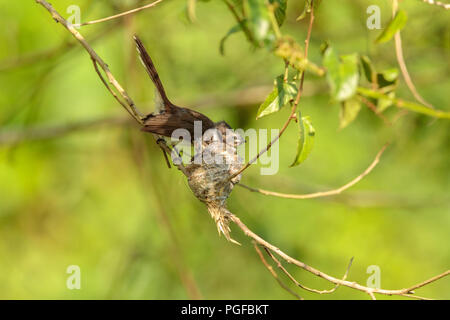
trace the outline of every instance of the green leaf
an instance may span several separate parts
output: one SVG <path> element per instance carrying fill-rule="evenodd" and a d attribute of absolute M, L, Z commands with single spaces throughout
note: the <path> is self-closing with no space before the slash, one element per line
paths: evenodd
<path fill-rule="evenodd" d="M 311 2 L 310 0 L 306 0 L 305 3 L 302 13 L 297 17 L 296 21 L 298 21 L 303 20 L 306 16 L 306 14 L 310 12 L 311 8 Z"/>
<path fill-rule="evenodd" d="M 274 13 L 278 25 L 280 26 L 282 25 L 284 21 L 286 16 L 287 0 L 270 0 L 269 3 L 272 4 L 276 4 L 276 7 Z"/>
<path fill-rule="evenodd" d="M 315 135 L 315 130 L 308 116 L 302 117 L 301 118 L 300 113 L 298 113 L 299 138 L 297 146 L 297 151 L 296 156 L 294 162 L 289 166 L 291 167 L 296 166 L 302 163 L 308 156 L 313 148 Z"/>
<path fill-rule="evenodd" d="M 261 46 L 268 38 L 270 30 L 270 21 L 269 12 L 264 0 L 248 0 L 249 10 L 249 26 L 256 41 L 256 45 Z"/>
<path fill-rule="evenodd" d="M 392 99 L 396 98 L 395 97 L 395 92 L 390 92 L 386 94 L 388 98 L 379 98 L 377 101 L 377 110 L 378 112 L 382 112 L 388 108 L 389 107 L 393 105 L 393 103 Z"/>
<path fill-rule="evenodd" d="M 308 14 L 311 12 L 312 6 L 312 0 L 306 0 L 304 8 L 301 14 L 297 17 L 296 21 L 299 21 L 305 18 L 307 14 Z M 318 0 L 314 1 L 314 9 L 317 9 L 321 2 L 321 0 Z"/>
<path fill-rule="evenodd" d="M 220 41 L 219 50 L 221 55 L 224 55 L 224 45 L 229 36 L 242 30 L 242 24 L 238 24 L 234 26 L 227 32 L 227 33 Z M 242 23 L 246 23 L 245 19 Z"/>
<path fill-rule="evenodd" d="M 260 106 L 258 110 L 256 119 L 260 118 L 278 111 L 287 104 L 291 101 L 294 100 L 297 94 L 298 90 L 295 82 L 289 81 L 285 83 L 283 80 L 283 76 L 278 76 L 275 81 L 275 85 L 273 90 L 266 99 Z"/>
<path fill-rule="evenodd" d="M 375 88 L 381 88 L 383 92 L 388 93 L 394 91 L 397 86 L 399 74 L 399 70 L 395 68 L 387 69 L 378 73 L 375 69 L 370 60 L 368 56 L 360 56 L 360 63 L 364 74 L 368 81 L 373 84 Z M 375 104 L 376 102 L 382 111 L 390 105 L 389 100 L 383 99 L 386 101 L 374 101 Z"/>
<path fill-rule="evenodd" d="M 376 82 L 377 73 L 369 57 L 365 55 L 362 55 L 360 58 L 361 65 L 365 75 L 366 79 L 371 83 Z"/>
<path fill-rule="evenodd" d="M 380 88 L 386 87 L 389 86 L 395 86 L 397 83 L 398 78 L 399 74 L 398 69 L 394 68 L 392 68 L 383 71 L 377 74 L 377 81 Z"/>
<path fill-rule="evenodd" d="M 395 17 L 394 17 L 388 25 L 379 36 L 376 40 L 375 43 L 383 43 L 388 41 L 394 36 L 396 32 L 400 31 L 406 24 L 407 20 L 407 15 L 405 11 L 403 10 L 399 10 Z"/>
<path fill-rule="evenodd" d="M 345 55 L 339 58 L 332 47 L 328 47 L 324 53 L 323 62 L 324 65 L 327 69 L 327 80 L 330 86 L 332 98 L 338 101 L 344 101 L 351 97 L 355 94 L 359 79 L 358 64 L 358 58 L 357 54 Z"/>
<path fill-rule="evenodd" d="M 361 108 L 361 104 L 359 100 L 355 97 L 354 97 L 342 102 L 341 107 L 339 118 L 340 120 L 340 129 L 342 129 L 346 127 L 352 122 L 355 120 Z"/>

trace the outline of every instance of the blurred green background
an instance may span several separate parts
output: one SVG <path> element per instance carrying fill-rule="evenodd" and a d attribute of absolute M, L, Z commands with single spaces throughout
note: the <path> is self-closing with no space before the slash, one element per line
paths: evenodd
<path fill-rule="evenodd" d="M 192 194 L 184 177 L 175 169 L 169 170 L 152 137 L 130 123 L 104 123 L 49 139 L 0 145 L 0 299 L 181 299 L 201 297 L 207 299 L 292 299 L 290 295 L 281 289 L 262 264 L 249 241 L 234 227 L 232 236 L 243 244 L 241 248 L 218 236 L 216 228 L 205 207 Z M 229 208 L 253 230 L 292 256 L 333 276 L 341 278 L 351 257 L 356 257 L 348 278 L 366 285 L 368 265 L 380 266 L 382 289 L 397 289 L 413 285 L 448 269 L 450 264 L 450 160 L 450 139 L 449 122 L 409 113 L 390 127 L 365 108 L 355 122 L 343 130 L 338 130 L 339 105 L 330 103 L 325 81 L 307 73 L 304 98 L 300 105 L 303 114 L 311 117 L 316 130 L 315 148 L 309 158 L 300 167 L 288 168 L 295 155 L 297 126 L 290 126 L 280 144 L 280 172 L 274 176 L 261 176 L 257 164 L 247 170 L 241 182 L 252 186 L 290 193 L 301 193 L 324 190 L 341 186 L 363 171 L 386 141 L 392 142 L 376 169 L 357 185 L 339 196 L 313 200 L 293 200 L 273 198 L 235 188 L 229 200 Z M 198 2 L 195 24 L 186 19 L 186 1 L 167 1 L 155 7 L 120 20 L 84 27 L 80 29 L 141 109 L 150 112 L 153 107 L 153 87 L 136 56 L 131 34 L 136 33 L 142 38 L 153 58 L 170 97 L 177 104 L 195 108 L 216 121 L 224 119 L 235 128 L 280 128 L 288 115 L 289 108 L 255 122 L 258 105 L 270 91 L 273 79 L 284 71 L 280 60 L 264 49 L 252 50 L 242 33 L 231 36 L 225 44 L 225 56 L 219 55 L 219 41 L 236 22 L 222 1 Z M 48 12 L 34 2 L 0 0 L 0 135 L 114 117 L 126 119 L 126 114 L 99 81 L 88 55 L 71 38 L 70 34 L 52 20 Z M 406 0 L 401 5 L 409 13 L 409 22 L 402 33 L 407 64 L 420 93 L 439 109 L 448 110 L 450 43 L 449 12 L 414 0 Z M 320 44 L 327 39 L 342 53 L 360 52 L 369 55 L 379 68 L 397 66 L 392 42 L 376 46 L 372 43 L 380 31 L 365 28 L 366 8 L 373 3 L 381 6 L 383 27 L 390 19 L 390 1 L 324 1 L 316 15 L 310 51 L 311 60 L 320 64 Z M 82 22 L 100 18 L 142 5 L 142 1 L 65 1 L 52 1 L 56 9 L 67 18 L 68 5 L 80 5 Z M 303 1 L 288 1 L 287 19 L 281 30 L 302 42 L 306 35 L 307 21 L 295 22 L 303 7 Z M 321 296 L 291 288 L 307 299 L 368 299 L 366 294 L 347 288 L 339 288 L 334 294 Z M 450 299 L 450 279 L 443 279 L 416 292 L 419 296 Z M 330 284 L 304 271 L 288 267 L 302 284 L 319 289 L 332 288 Z M 78 265 L 81 269 L 81 290 L 67 290 L 68 265 Z M 414 100 L 402 82 L 399 96 Z"/>

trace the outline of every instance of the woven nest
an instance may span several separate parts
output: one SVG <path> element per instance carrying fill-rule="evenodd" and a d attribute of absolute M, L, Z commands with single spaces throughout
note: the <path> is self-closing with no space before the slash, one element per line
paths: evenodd
<path fill-rule="evenodd" d="M 223 234 L 228 241 L 237 242 L 230 238 L 229 216 L 229 212 L 226 207 L 226 201 L 230 194 L 235 184 L 240 181 L 241 175 L 231 178 L 242 166 L 242 160 L 237 154 L 237 146 L 242 143 L 243 138 L 231 131 L 226 133 L 234 135 L 233 143 L 229 143 L 230 136 L 228 136 L 226 141 L 220 134 L 218 138 L 206 142 L 202 140 L 202 149 L 194 158 L 193 164 L 186 166 L 186 170 L 190 189 L 198 199 L 206 204 L 209 212 L 216 223 L 219 234 Z"/>

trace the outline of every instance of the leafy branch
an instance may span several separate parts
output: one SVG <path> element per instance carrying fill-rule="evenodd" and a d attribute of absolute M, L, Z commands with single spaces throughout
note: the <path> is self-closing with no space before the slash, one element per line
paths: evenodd
<path fill-rule="evenodd" d="M 345 128 L 356 119 L 363 103 L 387 124 L 391 124 L 390 120 L 382 113 L 391 106 L 440 119 L 449 119 L 450 111 L 436 110 L 419 95 L 410 78 L 403 59 L 401 47 L 400 31 L 407 23 L 407 13 L 402 10 L 398 11 L 394 4 L 394 15 L 392 20 L 378 37 L 375 43 L 383 43 L 395 38 L 397 60 L 402 74 L 408 87 L 419 103 L 411 102 L 396 97 L 399 72 L 394 68 L 377 71 L 369 57 L 358 53 L 339 55 L 329 43 L 322 44 L 323 62 L 322 67 L 308 60 L 309 34 L 305 42 L 305 49 L 292 38 L 283 34 L 280 28 L 285 20 L 287 0 L 253 1 L 233 0 L 233 4 L 228 0 L 224 0 L 238 21 L 238 26 L 233 27 L 221 41 L 220 47 L 222 54 L 225 42 L 231 34 L 243 31 L 248 41 L 256 48 L 265 48 L 284 61 L 285 67 L 284 72 L 274 80 L 274 87 L 257 111 L 256 119 L 266 116 L 279 111 L 287 105 L 291 105 L 291 112 L 287 120 L 280 130 L 280 134 L 274 139 L 239 171 L 241 173 L 254 163 L 278 140 L 292 120 L 299 122 L 299 133 L 297 153 L 293 165 L 299 165 L 306 159 L 311 150 L 315 130 L 309 117 L 296 113 L 298 101 L 297 97 L 301 95 L 300 88 L 303 84 L 305 72 L 308 71 L 320 77 L 325 76 L 330 89 L 330 100 L 341 104 L 339 120 L 341 129 Z M 313 16 L 314 10 L 319 9 L 320 1 L 306 0 L 304 9 L 297 20 L 301 20 L 308 15 Z M 363 87 L 361 74 L 365 75 L 370 88 Z M 288 78 L 290 68 L 298 73 L 293 79 Z M 248 8 L 239 15 L 236 8 Z"/>

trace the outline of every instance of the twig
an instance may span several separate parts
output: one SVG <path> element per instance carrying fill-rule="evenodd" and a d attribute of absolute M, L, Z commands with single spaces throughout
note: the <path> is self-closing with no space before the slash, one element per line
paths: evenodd
<path fill-rule="evenodd" d="M 138 123 L 143 124 L 142 116 L 137 110 L 133 101 L 115 78 L 110 71 L 108 66 L 98 55 L 86 41 L 82 35 L 75 29 L 73 25 L 69 23 L 45 0 L 34 0 L 39 4 L 49 11 L 54 20 L 58 22 L 68 30 L 76 40 L 78 40 L 88 53 L 93 61 L 95 69 L 108 90 L 112 93 L 114 97 Z M 110 84 L 118 91 L 123 100 L 120 99 L 116 93 L 114 93 L 100 73 L 97 67 L 97 63 L 102 69 L 106 75 Z"/>
<path fill-rule="evenodd" d="M 254 240 L 258 244 L 279 256 L 288 263 L 292 264 L 313 274 L 330 282 L 340 286 L 345 286 L 369 294 L 373 299 L 375 294 L 404 296 L 419 299 L 422 297 L 412 296 L 411 294 L 413 289 L 417 289 L 444 277 L 450 274 L 450 269 L 432 278 L 406 289 L 390 290 L 375 288 L 370 288 L 351 281 L 336 278 L 325 273 L 291 257 L 253 232 L 236 216 L 230 212 L 229 215 L 230 220 L 234 222 L 244 233 L 247 236 Z"/>
<path fill-rule="evenodd" d="M 398 108 L 406 109 L 414 111 L 414 112 L 424 114 L 433 117 L 443 119 L 450 119 L 450 112 L 436 109 L 432 109 L 417 103 L 393 97 L 388 96 L 388 95 L 381 92 L 362 87 L 357 87 L 357 92 L 361 95 L 372 98 L 379 99 L 384 99 L 388 100 Z"/>
<path fill-rule="evenodd" d="M 404 290 L 409 293 L 414 293 L 414 289 L 415 290 L 426 285 L 442 278 L 450 274 L 450 270 L 449 270 L 445 272 L 429 279 L 406 289 Z"/>
<path fill-rule="evenodd" d="M 330 294 L 334 292 L 339 286 L 341 284 L 336 284 L 332 289 L 326 290 L 319 290 L 307 287 L 301 284 L 287 271 L 282 264 L 272 253 L 268 248 L 264 247 L 265 250 L 267 254 L 277 265 L 289 278 L 295 285 L 307 291 L 319 294 Z M 343 277 L 342 280 L 346 280 L 349 271 L 353 261 L 353 256 L 350 260 L 349 264 Z"/>
<path fill-rule="evenodd" d="M 119 117 L 110 117 L 101 119 L 91 120 L 53 126 L 43 127 L 28 128 L 24 130 L 18 130 L 0 131 L 0 145 L 15 145 L 27 141 L 31 141 L 49 139 L 61 136 L 81 130 L 91 129 L 107 125 L 111 126 L 121 126 L 129 124 L 132 124 L 129 118 Z"/>
<path fill-rule="evenodd" d="M 379 110 L 378 112 L 376 105 L 369 100 L 362 96 L 359 96 L 359 98 L 373 113 L 381 119 L 382 119 L 385 124 L 389 126 L 393 125 L 392 124 Z"/>
<path fill-rule="evenodd" d="M 164 152 L 164 155 L 167 162 L 168 162 L 167 154 L 172 155 L 172 151 L 176 152 L 179 160 L 177 163 L 172 163 L 186 176 L 188 176 L 186 169 L 181 160 L 181 157 L 179 153 L 175 147 L 174 146 L 173 150 L 167 145 L 165 140 L 160 138 L 156 140 L 157 143 Z"/>
<path fill-rule="evenodd" d="M 130 96 L 126 92 L 110 71 L 108 66 L 87 42 L 79 32 L 75 29 L 73 25 L 69 23 L 45 0 L 34 0 L 39 4 L 40 4 L 46 9 L 47 9 L 55 21 L 63 25 L 72 35 L 83 46 L 90 56 L 97 74 L 107 89 L 113 96 L 135 120 L 142 126 L 144 122 L 144 116 L 139 112 Z M 118 94 L 108 85 L 108 83 L 101 73 L 98 67 L 99 65 L 104 72 L 109 82 L 116 90 Z M 153 133 L 153 136 L 157 142 L 159 137 Z M 164 153 L 166 150 L 162 149 Z M 165 156 L 167 160 L 166 154 Z"/>
<path fill-rule="evenodd" d="M 158 0 L 154 2 L 141 7 L 137 8 L 111 16 L 106 17 L 101 19 L 91 21 L 79 24 L 75 24 L 72 26 L 76 27 L 78 27 L 99 23 L 115 19 L 121 17 L 138 12 L 154 6 L 159 3 L 163 1 L 164 0 Z"/>
<path fill-rule="evenodd" d="M 422 0 L 422 2 L 432 5 L 434 5 L 442 8 L 446 10 L 450 10 L 450 4 L 447 4 L 440 1 L 430 0 Z"/>
<path fill-rule="evenodd" d="M 281 34 L 279 26 L 274 13 L 276 8 L 277 4 L 269 4 L 268 7 L 269 18 L 271 22 L 274 33 L 277 40 L 281 38 L 282 35 Z"/>
<path fill-rule="evenodd" d="M 303 90 L 305 71 L 302 71 L 298 92 L 295 100 L 292 106 L 290 115 L 287 120 L 283 126 L 280 130 L 278 135 L 261 151 L 252 159 L 237 172 L 230 177 L 230 180 L 240 174 L 245 170 L 252 164 L 258 160 L 264 153 L 268 151 L 275 142 L 278 141 L 289 125 L 292 120 L 296 118 L 295 115 Z M 307 34 L 305 41 L 305 51 L 304 56 L 307 60 L 309 46 L 314 18 L 314 6 L 312 3 L 311 8 L 310 17 L 308 29 Z"/>
<path fill-rule="evenodd" d="M 394 36 L 395 47 L 396 57 L 402 74 L 406 84 L 410 91 L 418 102 L 430 108 L 434 109 L 433 105 L 429 103 L 420 95 L 415 86 L 411 78 L 409 73 L 404 59 L 402 45 L 402 41 L 400 31 L 397 31 Z M 393 18 L 397 14 L 398 8 L 398 0 L 393 0 L 392 4 L 393 14 Z"/>
<path fill-rule="evenodd" d="M 348 183 L 344 185 L 339 188 L 327 191 L 305 194 L 288 194 L 270 191 L 257 188 L 253 188 L 240 183 L 238 185 L 251 191 L 260 193 L 266 195 L 284 198 L 293 199 L 307 199 L 323 197 L 335 195 L 339 194 L 344 191 L 348 189 L 360 181 L 372 171 L 379 162 L 381 156 L 389 144 L 385 144 L 377 154 L 373 161 L 366 170 L 359 175 Z"/>
<path fill-rule="evenodd" d="M 228 0 L 223 0 L 223 1 L 229 9 L 241 27 L 248 40 L 249 41 L 253 43 L 254 41 L 253 35 L 252 34 L 248 28 L 247 24 L 246 23 L 243 18 L 240 17 L 236 10 L 234 5 Z"/>
<path fill-rule="evenodd" d="M 258 246 L 258 244 L 254 241 L 253 240 L 254 247 L 256 251 L 262 262 L 282 288 L 298 299 L 301 300 L 305 300 L 302 298 L 297 294 L 293 291 L 285 284 L 282 281 L 278 276 L 278 275 L 273 268 L 265 259 L 261 251 Z"/>

